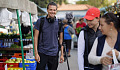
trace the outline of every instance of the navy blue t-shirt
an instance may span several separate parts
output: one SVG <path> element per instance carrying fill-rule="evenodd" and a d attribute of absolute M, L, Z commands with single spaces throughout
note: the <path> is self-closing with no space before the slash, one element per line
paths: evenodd
<path fill-rule="evenodd" d="M 39 46 L 38 52 L 48 55 L 52 56 L 56 56 L 58 51 L 58 34 L 59 28 L 58 19 L 55 20 L 54 23 L 48 23 L 47 19 L 45 17 L 44 20 L 44 24 L 42 28 L 42 31 L 40 35 Z M 40 23 L 40 19 L 38 19 L 36 24 L 34 28 L 38 30 L 39 30 Z M 62 29 L 61 30 L 62 32 Z"/>

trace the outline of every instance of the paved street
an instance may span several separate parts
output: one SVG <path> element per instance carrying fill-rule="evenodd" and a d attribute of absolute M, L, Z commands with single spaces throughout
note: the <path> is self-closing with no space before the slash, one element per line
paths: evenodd
<path fill-rule="evenodd" d="M 68 58 L 69 62 L 70 70 L 78 70 L 78 66 L 77 57 L 77 49 L 72 49 L 71 52 L 71 57 Z M 59 70 L 68 70 L 67 65 L 67 61 L 61 64 L 59 64 L 58 69 Z"/>

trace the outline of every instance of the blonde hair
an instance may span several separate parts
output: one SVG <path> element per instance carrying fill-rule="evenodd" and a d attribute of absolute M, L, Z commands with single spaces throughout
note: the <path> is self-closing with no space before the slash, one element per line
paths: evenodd
<path fill-rule="evenodd" d="M 65 18 L 63 21 L 64 24 L 67 24 L 68 22 L 67 18 L 66 20 Z"/>

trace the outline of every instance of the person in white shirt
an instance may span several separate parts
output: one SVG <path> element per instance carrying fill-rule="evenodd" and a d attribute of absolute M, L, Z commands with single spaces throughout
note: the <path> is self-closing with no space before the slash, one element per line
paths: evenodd
<path fill-rule="evenodd" d="M 99 24 L 100 10 L 97 8 L 92 8 L 88 9 L 88 10 L 85 16 L 86 17 L 82 17 L 85 18 L 87 21 L 87 26 L 81 29 L 81 31 L 79 35 L 78 42 L 78 62 L 79 70 L 93 70 L 93 66 L 92 65 L 88 63 L 88 55 L 91 49 L 95 39 L 97 38 L 95 37 L 101 36 L 101 33 L 99 29 L 98 30 Z"/>
<path fill-rule="evenodd" d="M 113 57 L 112 53 L 112 49 L 116 50 L 115 51 L 116 56 L 119 61 L 120 59 L 120 31 L 119 33 L 120 27 L 120 23 L 119 25 L 120 20 L 118 20 L 118 18 L 111 12 L 108 13 L 104 15 L 100 18 L 100 26 L 99 28 L 103 35 L 103 36 L 96 38 L 95 42 L 94 43 L 90 53 L 88 57 L 89 63 L 90 63 L 94 65 L 95 65 L 94 68 L 94 70 L 108 70 L 108 67 L 107 66 L 111 64 L 112 64 L 112 58 L 113 60 L 112 55 Z"/>

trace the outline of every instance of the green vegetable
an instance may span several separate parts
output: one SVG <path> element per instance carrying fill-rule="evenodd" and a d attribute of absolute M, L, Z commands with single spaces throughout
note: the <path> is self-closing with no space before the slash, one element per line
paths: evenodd
<path fill-rule="evenodd" d="M 21 47 L 15 44 L 12 44 L 10 48 L 18 48 Z"/>
<path fill-rule="evenodd" d="M 79 34 L 81 30 L 81 27 L 80 27 L 76 28 L 77 35 L 78 34 Z"/>

